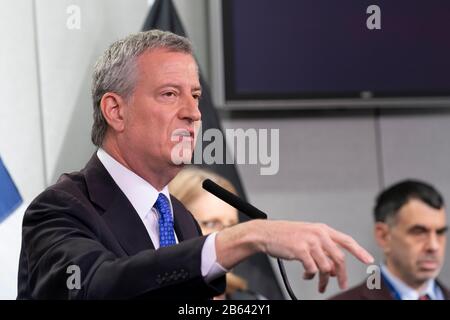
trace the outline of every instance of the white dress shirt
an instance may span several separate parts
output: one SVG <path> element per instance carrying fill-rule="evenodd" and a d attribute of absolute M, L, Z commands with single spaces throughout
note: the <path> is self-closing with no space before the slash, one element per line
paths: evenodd
<path fill-rule="evenodd" d="M 172 215 L 173 215 L 173 210 L 167 185 L 160 192 L 145 180 L 124 166 L 107 153 L 106 151 L 101 148 L 97 150 L 97 156 L 115 182 L 128 199 L 138 214 L 144 225 L 156 250 L 160 247 L 159 238 L 158 214 L 157 210 L 153 207 L 158 197 L 159 193 L 163 193 L 169 201 Z M 228 271 L 217 262 L 215 243 L 216 232 L 207 237 L 203 246 L 201 254 L 201 273 L 205 280 L 209 282 L 221 276 Z M 175 231 L 175 239 L 178 244 L 178 239 Z"/>
<path fill-rule="evenodd" d="M 387 265 L 381 264 L 381 271 L 385 277 L 394 288 L 398 294 L 401 300 L 418 300 L 420 296 L 428 295 L 431 300 L 444 300 L 443 294 L 439 287 L 434 279 L 429 279 L 426 286 L 423 291 L 419 292 L 405 284 L 402 280 L 399 279 L 390 272 L 386 266 Z"/>

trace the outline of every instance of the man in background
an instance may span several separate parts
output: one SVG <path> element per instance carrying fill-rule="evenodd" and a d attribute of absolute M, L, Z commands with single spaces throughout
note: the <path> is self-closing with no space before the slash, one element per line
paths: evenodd
<path fill-rule="evenodd" d="M 381 192 L 377 198 L 374 211 L 375 217 L 375 238 L 384 255 L 384 261 L 381 267 L 381 288 L 369 289 L 366 282 L 332 298 L 338 300 L 382 299 L 411 300 L 450 300 L 450 292 L 437 278 L 445 260 L 445 252 L 448 227 L 446 221 L 446 214 L 442 195 L 432 186 L 424 182 L 407 180 L 398 183 Z"/>

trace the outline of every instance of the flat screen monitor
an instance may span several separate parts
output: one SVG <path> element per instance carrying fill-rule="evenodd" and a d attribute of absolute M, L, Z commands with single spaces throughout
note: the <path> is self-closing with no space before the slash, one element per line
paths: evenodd
<path fill-rule="evenodd" d="M 214 95 L 219 104 L 231 106 L 303 106 L 316 107 L 348 106 L 353 107 L 386 105 L 408 105 L 421 103 L 425 106 L 434 104 L 450 106 L 450 0 L 380 0 L 376 1 L 354 0 L 224 0 L 212 5 L 212 58 Z"/>

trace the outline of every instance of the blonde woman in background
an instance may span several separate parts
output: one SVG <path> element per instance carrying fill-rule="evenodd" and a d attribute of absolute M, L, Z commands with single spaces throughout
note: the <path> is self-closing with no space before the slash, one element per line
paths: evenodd
<path fill-rule="evenodd" d="M 202 188 L 202 183 L 205 179 L 209 179 L 230 192 L 237 194 L 236 190 L 232 184 L 226 179 L 212 172 L 194 167 L 187 167 L 181 171 L 177 175 L 169 184 L 170 193 L 180 200 L 183 204 L 193 215 L 199 224 L 204 235 L 219 231 L 224 228 L 232 226 L 238 223 L 238 214 L 237 210 Z M 230 272 L 226 276 L 227 283 L 226 292 L 222 295 L 215 298 L 218 299 L 241 298 L 254 299 L 260 299 L 265 297 L 249 292 L 246 280 Z"/>

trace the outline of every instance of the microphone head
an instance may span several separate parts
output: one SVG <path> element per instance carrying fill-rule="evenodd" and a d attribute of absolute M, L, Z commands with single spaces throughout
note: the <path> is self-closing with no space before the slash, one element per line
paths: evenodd
<path fill-rule="evenodd" d="M 227 190 L 223 188 L 209 179 L 205 179 L 202 184 L 202 186 L 204 189 L 230 205 L 246 215 L 252 219 L 267 219 L 267 215 L 263 212 L 258 209 Z"/>

